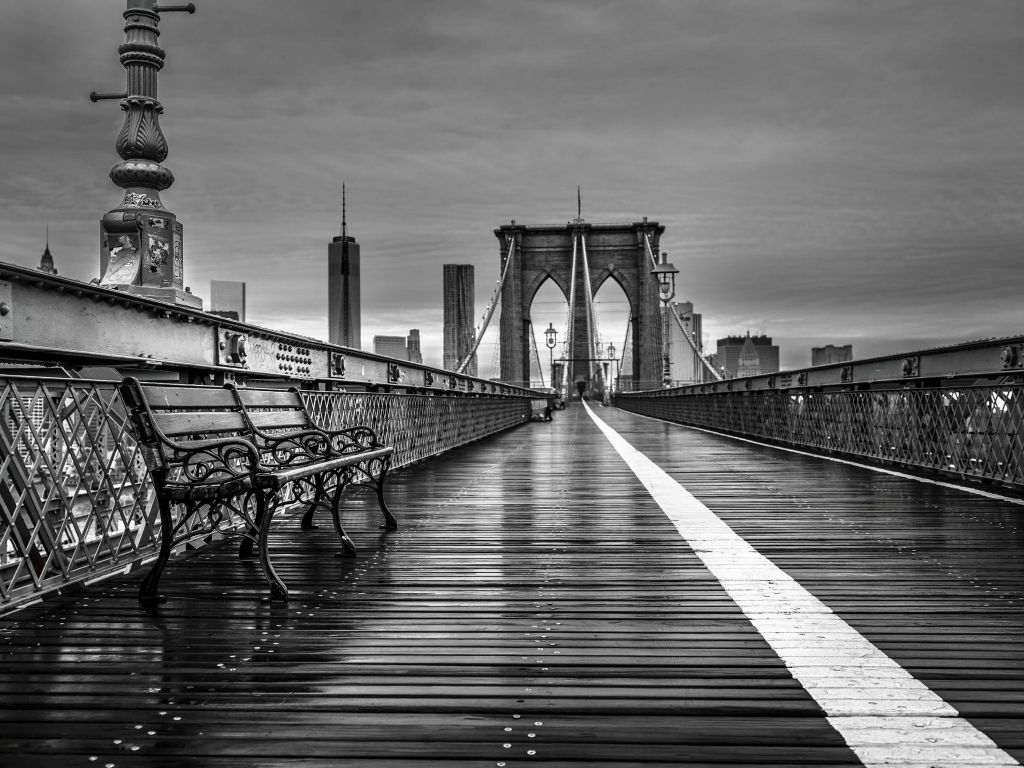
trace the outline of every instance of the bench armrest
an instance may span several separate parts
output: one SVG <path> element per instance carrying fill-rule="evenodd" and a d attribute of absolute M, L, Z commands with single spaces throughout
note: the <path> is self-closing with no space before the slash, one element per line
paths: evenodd
<path fill-rule="evenodd" d="M 337 455 L 344 455 L 385 447 L 379 440 L 376 433 L 371 427 L 363 425 L 339 430 L 323 430 L 330 441 L 331 451 Z"/>
<path fill-rule="evenodd" d="M 172 441 L 162 437 L 160 441 L 167 464 L 177 470 L 177 476 L 167 478 L 173 482 L 194 484 L 222 482 L 243 477 L 255 477 L 258 472 L 266 469 L 262 464 L 256 447 L 249 441 L 239 438 L 220 438 L 185 441 Z"/>
<path fill-rule="evenodd" d="M 260 453 L 269 454 L 274 467 L 285 467 L 301 465 L 320 460 L 330 455 L 330 437 L 319 429 L 305 429 L 291 432 L 277 434 L 258 432 L 254 432 L 254 441 Z"/>

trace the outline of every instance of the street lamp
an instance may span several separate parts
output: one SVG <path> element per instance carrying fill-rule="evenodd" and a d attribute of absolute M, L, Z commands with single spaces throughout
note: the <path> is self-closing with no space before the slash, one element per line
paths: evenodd
<path fill-rule="evenodd" d="M 671 375 L 669 353 L 669 303 L 675 295 L 675 275 L 680 271 L 669 262 L 667 252 L 662 252 L 658 263 L 651 272 L 659 282 L 659 297 L 663 305 L 663 386 L 668 387 L 671 383 Z"/>
<path fill-rule="evenodd" d="M 555 380 L 553 364 L 553 350 L 557 343 L 557 330 L 553 328 L 553 323 L 549 321 L 549 328 L 544 331 L 546 345 L 549 350 L 549 370 L 552 389 L 557 391 Z"/>
<path fill-rule="evenodd" d="M 607 350 L 609 359 L 612 363 L 611 375 L 609 380 L 609 384 L 616 379 L 615 365 L 616 359 L 615 355 L 616 353 L 616 349 L 613 343 L 609 343 Z"/>

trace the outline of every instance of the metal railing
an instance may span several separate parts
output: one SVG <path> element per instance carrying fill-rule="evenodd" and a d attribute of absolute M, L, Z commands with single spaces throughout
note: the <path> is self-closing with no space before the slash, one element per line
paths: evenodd
<path fill-rule="evenodd" d="M 886 388 L 856 391 L 755 390 L 745 391 L 622 393 L 616 399 L 616 405 L 625 410 L 670 421 L 822 453 L 833 454 L 964 479 L 995 482 L 1024 492 L 1024 385 L 1013 376 L 1014 380 L 985 383 L 961 381 L 916 388 Z"/>
<path fill-rule="evenodd" d="M 160 523 L 152 485 L 140 449 L 132 435 L 116 381 L 0 375 L 0 612 L 53 593 L 60 589 L 131 568 L 156 554 Z M 334 429 L 364 423 L 376 429 L 385 442 L 395 446 L 395 466 L 404 466 L 463 445 L 529 420 L 530 399 L 520 396 L 304 391 L 313 418 Z"/>

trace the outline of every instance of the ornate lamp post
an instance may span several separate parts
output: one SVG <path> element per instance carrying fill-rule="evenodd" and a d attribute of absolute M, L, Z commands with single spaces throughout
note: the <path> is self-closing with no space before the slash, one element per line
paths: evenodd
<path fill-rule="evenodd" d="M 163 205 L 159 193 L 172 185 L 175 176 L 161 164 L 168 155 L 168 146 L 159 124 L 163 108 L 157 97 L 157 74 L 164 64 L 165 52 L 158 44 L 160 13 L 181 11 L 194 14 L 195 5 L 161 6 L 154 0 L 127 0 L 127 9 L 124 13 L 126 39 L 118 49 L 121 62 L 127 73 L 127 90 L 118 94 L 90 93 L 91 101 L 118 99 L 126 117 L 114 145 L 122 161 L 110 170 L 110 179 L 125 191 L 121 204 L 101 218 L 100 285 L 186 306 L 202 308 L 202 301 L 185 290 L 183 284 L 182 224 Z"/>
<path fill-rule="evenodd" d="M 679 270 L 667 260 L 667 252 L 662 252 L 659 262 L 651 272 L 659 280 L 659 297 L 663 305 L 663 386 L 668 387 L 671 383 L 671 377 L 669 347 L 669 303 L 675 295 L 675 276 Z"/>
<path fill-rule="evenodd" d="M 609 343 L 607 351 L 608 353 L 609 360 L 612 366 L 611 370 L 611 374 L 609 378 L 609 385 L 611 389 L 615 389 L 611 384 L 617 380 L 616 371 L 616 365 L 617 361 L 615 356 L 616 354 L 616 349 L 613 343 Z"/>
<path fill-rule="evenodd" d="M 553 361 L 553 350 L 557 343 L 557 330 L 553 328 L 553 323 L 549 321 L 549 328 L 544 331 L 546 345 L 549 350 L 549 369 L 551 384 L 551 388 L 557 390 L 555 379 L 555 375 Z"/>

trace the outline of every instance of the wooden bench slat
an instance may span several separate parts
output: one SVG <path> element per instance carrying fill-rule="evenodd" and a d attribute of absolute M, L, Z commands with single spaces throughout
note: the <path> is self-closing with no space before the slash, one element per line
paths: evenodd
<path fill-rule="evenodd" d="M 274 390 L 239 388 L 236 391 L 238 399 L 246 408 L 280 407 L 295 410 L 297 397 L 296 393 L 286 390 Z"/>
<path fill-rule="evenodd" d="M 293 428 L 304 429 L 308 428 L 308 421 L 301 411 L 276 411 L 256 412 L 248 411 L 247 416 L 258 429 L 274 429 Z"/>
<path fill-rule="evenodd" d="M 155 410 L 176 409 L 207 409 L 220 408 L 237 409 L 237 404 L 231 391 L 226 389 L 209 387 L 150 385 L 142 385 L 142 390 L 151 408 Z"/>
<path fill-rule="evenodd" d="M 283 470 L 265 473 L 261 473 L 261 476 L 274 479 L 278 484 L 283 485 L 294 480 L 299 479 L 325 471 L 334 470 L 379 458 L 384 458 L 393 454 L 393 448 L 387 447 L 362 452 L 357 454 L 351 454 L 306 465 L 302 465 Z"/>
<path fill-rule="evenodd" d="M 153 425 L 167 437 L 177 437 L 194 434 L 217 434 L 243 432 L 248 428 L 240 412 L 196 412 L 162 413 L 153 413 Z"/>

